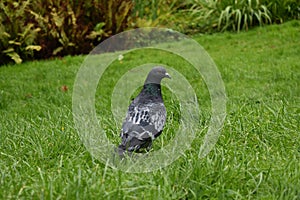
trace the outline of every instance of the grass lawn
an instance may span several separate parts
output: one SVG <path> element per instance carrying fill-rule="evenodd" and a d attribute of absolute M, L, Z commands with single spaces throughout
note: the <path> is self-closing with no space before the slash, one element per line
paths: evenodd
<path fill-rule="evenodd" d="M 134 174 L 111 169 L 97 160 L 93 159 L 82 143 L 74 127 L 72 112 L 72 90 L 77 71 L 84 60 L 84 56 L 62 58 L 57 60 L 28 62 L 20 65 L 0 66 L 0 199 L 290 199 L 300 199 L 300 43 L 300 21 L 294 21 L 281 25 L 275 25 L 256 29 L 238 34 L 228 33 L 209 35 L 196 35 L 192 37 L 205 48 L 218 66 L 226 87 L 227 97 L 227 115 L 222 133 L 214 149 L 204 159 L 198 159 L 199 147 L 202 143 L 202 132 L 194 141 L 191 148 L 172 164 L 165 168 L 150 173 Z M 96 107 L 99 119 L 104 124 L 110 138 L 117 143 L 120 125 L 113 123 L 109 109 L 110 102 L 105 97 L 112 89 L 121 71 L 113 70 L 116 66 L 124 65 L 124 71 L 129 66 L 135 66 L 148 59 L 148 54 L 137 53 L 138 59 L 125 56 L 124 63 L 113 62 L 111 70 L 106 72 L 103 88 L 97 89 L 97 100 Z M 210 114 L 209 96 L 203 81 L 182 67 L 180 71 L 188 77 L 197 94 L 200 105 L 202 130 L 206 130 Z M 167 109 L 175 124 L 169 122 L 167 126 L 169 131 L 155 142 L 154 149 L 172 138 L 172 130 L 176 128 L 176 117 L 178 113 L 177 101 L 173 99 L 170 91 L 164 90 Z M 156 61 L 166 63 L 171 66 L 184 66 L 184 62 L 162 55 Z"/>

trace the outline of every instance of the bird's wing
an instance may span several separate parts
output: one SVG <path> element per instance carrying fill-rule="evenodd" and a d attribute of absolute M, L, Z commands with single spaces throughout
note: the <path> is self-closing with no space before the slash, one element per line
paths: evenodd
<path fill-rule="evenodd" d="M 145 106 L 140 106 L 132 107 L 130 106 L 125 120 L 122 127 L 122 133 L 125 134 L 129 134 L 133 137 L 135 137 L 141 139 L 141 140 L 149 137 L 153 137 L 152 134 L 155 133 L 155 129 L 151 129 L 150 127 L 152 126 L 149 107 Z"/>
<path fill-rule="evenodd" d="M 166 120 L 166 111 L 165 107 L 163 103 L 156 103 L 151 105 L 151 109 L 149 115 L 150 113 L 150 123 L 155 127 L 153 127 L 156 131 L 156 133 L 154 135 L 155 138 L 161 133 L 164 127 Z"/>
<path fill-rule="evenodd" d="M 150 142 L 158 136 L 162 132 L 166 119 L 166 111 L 163 103 L 154 103 L 142 105 L 133 105 L 133 102 L 129 107 L 126 118 L 123 124 L 121 133 L 122 141 L 122 145 L 130 148 L 136 146 L 134 149 L 138 149 L 142 147 L 144 142 Z"/>

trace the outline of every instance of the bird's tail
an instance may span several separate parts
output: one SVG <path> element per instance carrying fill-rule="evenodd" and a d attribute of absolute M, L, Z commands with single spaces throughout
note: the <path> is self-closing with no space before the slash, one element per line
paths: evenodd
<path fill-rule="evenodd" d="M 120 157 L 124 157 L 125 153 L 126 153 L 126 149 L 122 148 L 122 146 L 120 145 L 116 148 L 116 152 Z"/>
<path fill-rule="evenodd" d="M 126 156 L 130 156 L 131 154 L 132 153 L 127 150 L 126 149 L 123 145 L 119 145 L 119 146 L 115 148 L 115 153 L 116 157 L 117 157 L 121 160 L 123 160 Z"/>

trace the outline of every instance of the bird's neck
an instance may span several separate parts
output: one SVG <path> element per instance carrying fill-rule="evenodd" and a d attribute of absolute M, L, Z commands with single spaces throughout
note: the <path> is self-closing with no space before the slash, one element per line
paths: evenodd
<path fill-rule="evenodd" d="M 161 96 L 161 86 L 160 84 L 152 83 L 148 83 L 144 85 L 143 89 L 145 93 L 145 94 L 155 96 Z"/>

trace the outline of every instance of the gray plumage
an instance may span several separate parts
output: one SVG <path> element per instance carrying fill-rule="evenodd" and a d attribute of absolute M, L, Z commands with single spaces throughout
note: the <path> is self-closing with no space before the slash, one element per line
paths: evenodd
<path fill-rule="evenodd" d="M 133 100 L 129 106 L 127 113 L 126 118 L 122 126 L 121 135 L 122 141 L 118 148 L 118 152 L 120 156 L 124 156 L 124 152 L 138 152 L 143 149 L 150 150 L 152 145 L 152 141 L 156 138 L 162 133 L 166 120 L 166 109 L 164 105 L 163 100 L 161 93 L 161 87 L 160 83 L 163 78 L 171 78 L 170 76 L 163 67 L 154 67 L 149 73 L 144 84 L 143 88 L 137 97 Z"/>

